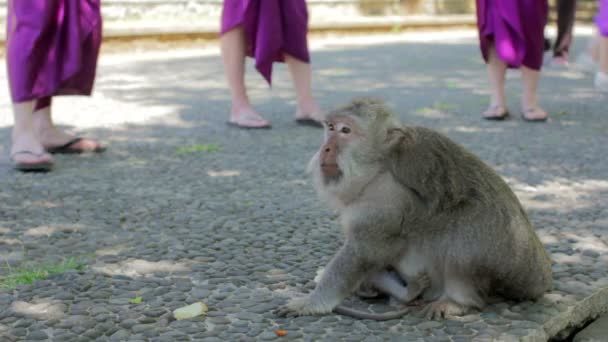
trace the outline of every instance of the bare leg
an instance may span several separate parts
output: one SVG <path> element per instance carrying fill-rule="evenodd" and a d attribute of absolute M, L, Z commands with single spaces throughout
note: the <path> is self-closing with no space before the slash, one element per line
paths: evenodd
<path fill-rule="evenodd" d="M 325 119 L 320 109 L 313 97 L 311 87 L 311 68 L 309 63 L 303 62 L 292 56 L 285 54 L 285 59 L 292 77 L 297 98 L 297 104 L 296 119 L 310 118 L 319 121 Z"/>
<path fill-rule="evenodd" d="M 604 36 L 600 36 L 599 41 L 599 50 L 598 71 L 595 78 L 595 85 L 597 89 L 604 92 L 608 92 L 608 37 Z"/>
<path fill-rule="evenodd" d="M 239 26 L 225 33 L 221 37 L 221 48 L 226 77 L 230 88 L 232 104 L 230 118 L 230 122 L 238 122 L 244 126 L 253 127 L 261 127 L 268 126 L 269 122 L 264 119 L 260 114 L 255 111 L 251 104 L 246 91 L 244 75 L 245 71 L 246 41 L 243 29 Z"/>
<path fill-rule="evenodd" d="M 47 106 L 47 107 L 40 109 L 33 114 L 33 120 L 34 128 L 40 141 L 45 148 L 50 148 L 63 145 L 75 138 L 75 136 L 62 131 L 56 127 L 52 119 L 51 106 Z M 73 148 L 78 149 L 84 152 L 90 151 L 91 152 L 102 148 L 101 144 L 95 140 L 87 139 L 82 139 L 70 146 Z"/>
<path fill-rule="evenodd" d="M 606 74 L 608 73 L 608 36 L 600 36 L 599 40 L 598 49 L 598 70 Z"/>
<path fill-rule="evenodd" d="M 531 69 L 524 66 L 521 67 L 523 86 L 522 103 L 522 107 L 524 118 L 528 120 L 538 121 L 547 120 L 548 114 L 543 109 L 538 106 L 537 93 L 537 88 L 540 76 L 540 71 Z"/>
<path fill-rule="evenodd" d="M 494 45 L 492 44 L 489 49 L 489 56 L 487 66 L 487 70 L 491 88 L 490 107 L 481 115 L 487 119 L 498 119 L 503 118 L 507 112 L 505 93 L 505 75 L 507 67 L 505 63 L 497 56 Z"/>
<path fill-rule="evenodd" d="M 598 61 L 599 59 L 599 52 L 600 46 L 601 36 L 598 32 L 597 35 L 592 39 L 587 48 L 587 51 L 591 57 L 593 61 Z"/>
<path fill-rule="evenodd" d="M 26 101 L 28 102 L 13 103 L 14 123 L 12 134 L 12 138 L 11 157 L 15 163 L 45 163 L 52 162 L 53 158 L 45 150 L 38 136 L 34 122 L 33 113 L 35 101 Z"/>

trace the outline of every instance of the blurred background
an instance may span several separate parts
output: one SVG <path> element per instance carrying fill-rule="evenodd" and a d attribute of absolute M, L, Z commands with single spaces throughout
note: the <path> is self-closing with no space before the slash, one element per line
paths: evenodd
<path fill-rule="evenodd" d="M 308 0 L 311 30 L 402 30 L 412 28 L 444 26 L 474 26 L 475 0 Z M 105 22 L 104 34 L 106 38 L 169 35 L 182 35 L 186 34 L 212 37 L 216 35 L 221 11 L 222 0 L 102 0 L 102 10 Z M 598 0 L 578 0 L 577 21 L 590 23 L 596 11 Z M 6 22 L 6 8 L 8 0 L 0 0 L 0 26 L 4 27 Z M 551 12 L 550 25 L 555 21 L 555 0 L 550 0 Z M 5 30 L 1 29 L 0 42 L 5 39 Z"/>

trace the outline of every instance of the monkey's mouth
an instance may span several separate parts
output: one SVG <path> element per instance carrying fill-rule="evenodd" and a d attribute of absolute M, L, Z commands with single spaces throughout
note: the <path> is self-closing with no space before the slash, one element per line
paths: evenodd
<path fill-rule="evenodd" d="M 338 165 L 333 163 L 322 163 L 321 166 L 321 171 L 326 182 L 339 180 L 343 174 Z"/>

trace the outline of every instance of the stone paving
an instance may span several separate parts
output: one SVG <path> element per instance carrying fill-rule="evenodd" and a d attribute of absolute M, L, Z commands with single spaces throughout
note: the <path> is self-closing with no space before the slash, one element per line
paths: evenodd
<path fill-rule="evenodd" d="M 55 170 L 48 174 L 21 174 L 10 169 L 7 159 L 10 135 L 10 100 L 3 94 L 0 103 L 0 276 L 21 264 L 56 263 L 73 256 L 87 265 L 83 270 L 67 272 L 9 290 L 0 290 L 0 339 L 4 341 L 33 340 L 76 341 L 104 340 L 119 341 L 249 341 L 253 340 L 436 341 L 544 341 L 553 337 L 566 337 L 570 329 L 608 311 L 608 165 L 605 160 L 608 141 L 608 96 L 593 91 L 591 76 L 575 70 L 545 70 L 540 91 L 542 104 L 552 114 L 548 124 L 529 124 L 519 119 L 519 73 L 509 72 L 507 89 L 513 119 L 502 123 L 480 120 L 480 113 L 487 105 L 487 81 L 473 31 L 445 38 L 408 34 L 370 39 L 329 39 L 313 50 L 315 94 L 325 109 L 337 106 L 360 94 L 383 97 L 403 121 L 440 130 L 475 153 L 501 173 L 519 196 L 554 262 L 554 289 L 537 302 L 493 304 L 481 312 L 445 321 L 426 321 L 417 310 L 402 319 L 384 322 L 361 321 L 335 315 L 282 319 L 270 312 L 292 294 L 312 288 L 315 274 L 328 261 L 340 244 L 340 234 L 335 217 L 318 203 L 304 167 L 321 141 L 321 130 L 296 125 L 293 120 L 294 100 L 286 67 L 276 66 L 273 86 L 270 90 L 249 64 L 248 81 L 256 107 L 274 123 L 271 131 L 243 131 L 225 126 L 229 100 L 217 51 L 169 51 L 145 55 L 140 53 L 104 54 L 100 63 L 95 95 L 91 98 L 61 98 L 55 102 L 58 121 L 78 133 L 101 138 L 110 145 L 103 155 L 58 156 Z M 171 317 L 172 310 L 200 300 L 211 309 L 204 318 L 176 321 Z M 380 312 L 393 308 L 385 299 L 368 302 L 349 299 L 351 304 Z M 580 51 L 590 37 L 577 35 L 574 51 Z M 0 91 L 6 95 L 5 70 L 0 69 Z M 275 330 L 284 329 L 287 335 L 279 338 Z M 129 302 L 140 295 L 141 303 Z"/>

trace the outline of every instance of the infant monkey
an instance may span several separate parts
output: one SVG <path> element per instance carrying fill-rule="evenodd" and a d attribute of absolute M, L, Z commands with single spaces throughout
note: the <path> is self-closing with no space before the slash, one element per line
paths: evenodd
<path fill-rule="evenodd" d="M 357 294 L 361 298 L 372 298 L 384 293 L 394 298 L 404 305 L 410 303 L 421 295 L 430 285 L 430 279 L 426 273 L 421 273 L 405 286 L 398 274 L 392 271 L 386 270 L 371 274 L 366 281 L 361 284 Z M 409 306 L 399 310 L 378 314 L 362 311 L 347 307 L 343 305 L 338 305 L 333 311 L 340 314 L 360 319 L 368 319 L 380 321 L 389 320 L 400 318 L 411 311 Z"/>

